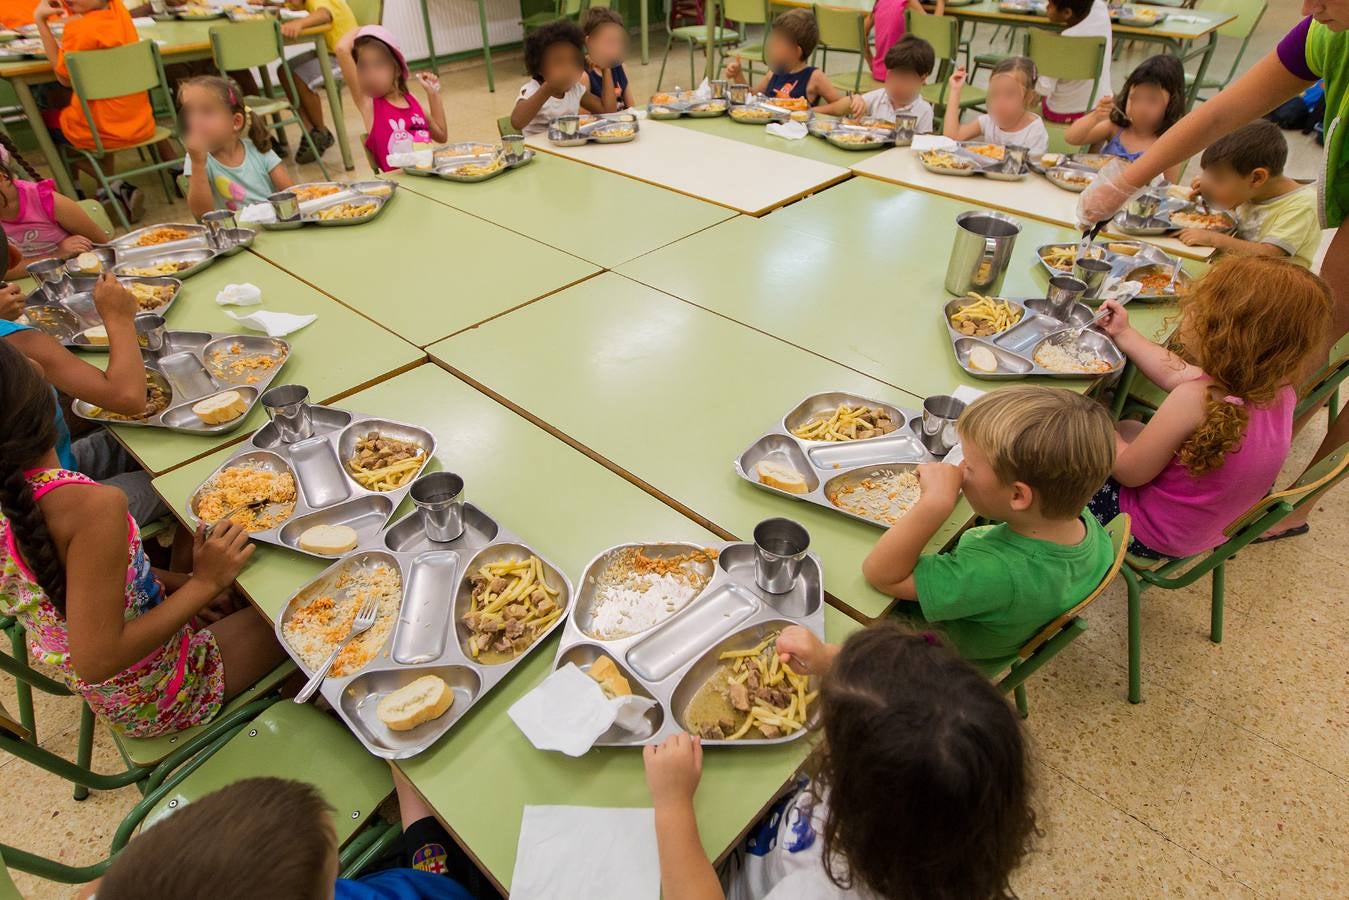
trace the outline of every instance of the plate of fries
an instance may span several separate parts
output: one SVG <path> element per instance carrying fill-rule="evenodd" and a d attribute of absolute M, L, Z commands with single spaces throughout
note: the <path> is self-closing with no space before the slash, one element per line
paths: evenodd
<path fill-rule="evenodd" d="M 996 335 L 1008 330 L 1022 319 L 1024 310 L 1005 299 L 989 297 L 970 291 L 967 296 L 972 302 L 957 309 L 950 317 L 950 326 L 965 336 L 984 337 Z"/>

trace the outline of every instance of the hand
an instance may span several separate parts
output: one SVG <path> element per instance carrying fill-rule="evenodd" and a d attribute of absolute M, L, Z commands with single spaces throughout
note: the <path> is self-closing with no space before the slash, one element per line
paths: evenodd
<path fill-rule="evenodd" d="M 828 663 L 825 643 L 805 627 L 792 625 L 783 629 L 775 645 L 776 651 L 781 660 L 799 674 L 822 674 Z"/>
<path fill-rule="evenodd" d="M 1126 165 L 1120 160 L 1116 159 L 1108 163 L 1079 196 L 1076 211 L 1079 225 L 1084 229 L 1111 218 L 1135 196 L 1147 187 L 1133 184 L 1125 175 Z"/>
<path fill-rule="evenodd" d="M 94 305 L 104 323 L 119 321 L 131 322 L 139 310 L 136 297 L 110 273 L 105 272 L 98 278 L 93 290 Z"/>
<path fill-rule="evenodd" d="M 959 497 L 963 483 L 964 469 L 963 463 L 959 466 L 943 463 L 926 463 L 918 466 L 916 472 L 921 492 L 921 499 L 929 499 L 935 502 L 942 502 L 954 507 Z"/>
<path fill-rule="evenodd" d="M 1112 338 L 1116 338 L 1130 327 L 1129 323 L 1128 314 L 1123 306 L 1115 300 L 1107 300 L 1101 306 L 1107 313 L 1097 325 Z"/>
<path fill-rule="evenodd" d="M 42 0 L 38 4 L 34 11 L 34 21 L 40 23 L 44 22 L 48 17 L 64 14 L 64 9 L 57 0 Z"/>
<path fill-rule="evenodd" d="M 1202 196 L 1202 177 L 1196 176 L 1192 181 L 1190 185 L 1190 198 L 1192 201 L 1197 200 Z"/>
<path fill-rule="evenodd" d="M 201 579 L 211 586 L 217 594 L 229 587 L 254 551 L 254 545 L 250 544 L 248 532 L 234 521 L 223 521 L 214 525 L 207 537 L 205 524 L 199 525 L 194 536 L 193 547 L 193 577 Z"/>
<path fill-rule="evenodd" d="M 743 75 L 743 66 L 741 58 L 737 56 L 731 59 L 727 64 L 725 70 L 725 79 L 729 81 L 736 81 Z"/>
<path fill-rule="evenodd" d="M 572 80 L 564 75 L 560 77 L 545 81 L 545 86 L 547 90 L 555 96 L 565 94 L 573 88 L 578 82 Z"/>
<path fill-rule="evenodd" d="M 438 95 L 441 90 L 441 85 L 440 80 L 436 74 L 425 71 L 420 71 L 415 74 L 416 79 L 422 86 L 429 95 Z"/>
<path fill-rule="evenodd" d="M 1092 111 L 1093 114 L 1101 118 L 1109 118 L 1114 105 L 1113 95 L 1105 95 L 1098 99 Z"/>
<path fill-rule="evenodd" d="M 602 77 L 608 69 L 612 68 L 612 66 L 604 64 L 593 57 L 587 56 L 586 63 L 587 67 L 598 74 Z"/>
<path fill-rule="evenodd" d="M 197 612 L 197 616 L 207 624 L 212 624 L 246 607 L 246 603 L 231 589 L 227 589 L 216 596 Z"/>
<path fill-rule="evenodd" d="M 860 117 L 864 115 L 866 111 L 867 105 L 863 95 L 857 94 L 853 94 L 849 99 L 850 114 L 855 117 Z"/>
<path fill-rule="evenodd" d="M 1188 246 L 1217 247 L 1217 233 L 1205 229 L 1193 228 L 1188 228 L 1180 231 L 1177 236 L 1180 241 Z"/>
<path fill-rule="evenodd" d="M 0 319 L 11 321 L 17 320 L 24 310 L 26 297 L 19 285 L 12 283 L 0 282 Z"/>
<path fill-rule="evenodd" d="M 292 20 L 284 23 L 280 26 L 283 38 L 289 40 L 293 40 L 299 37 L 304 29 L 301 23 L 304 20 Z"/>
<path fill-rule="evenodd" d="M 189 129 L 184 140 L 184 147 L 194 163 L 194 169 L 204 167 L 206 159 L 209 154 L 209 143 L 206 138 L 197 131 Z"/>
<path fill-rule="evenodd" d="M 700 738 L 682 732 L 671 736 L 659 745 L 647 745 L 643 751 L 646 779 L 654 807 L 659 808 L 691 803 L 699 782 L 701 774 L 703 753 Z"/>
<path fill-rule="evenodd" d="M 93 243 L 88 238 L 81 235 L 71 235 L 58 243 L 58 251 L 66 257 L 74 256 L 92 249 Z"/>
<path fill-rule="evenodd" d="M 949 87 L 954 90 L 959 90 L 963 87 L 967 80 L 967 69 L 963 66 L 958 66 L 948 80 Z"/>

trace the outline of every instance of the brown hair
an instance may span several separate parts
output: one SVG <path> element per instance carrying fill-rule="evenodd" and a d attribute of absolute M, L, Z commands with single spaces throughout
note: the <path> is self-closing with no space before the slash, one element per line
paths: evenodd
<path fill-rule="evenodd" d="M 821 685 L 820 704 L 823 739 L 809 762 L 816 799 L 827 798 L 824 832 L 824 863 L 830 879 L 841 889 L 859 887 L 887 900 L 987 900 L 1012 896 L 1008 877 L 1025 855 L 1035 828 L 1029 754 L 1016 714 L 988 679 L 931 635 L 916 635 L 891 622 L 882 622 L 855 633 L 845 643 Z"/>
<path fill-rule="evenodd" d="M 176 900 L 187 897 L 210 897 L 219 900 L 250 900 L 267 897 L 308 900 L 331 897 L 336 842 L 327 804 L 313 785 L 276 778 L 245 779 L 192 802 L 155 826 L 146 830 L 115 857 L 97 890 L 98 900 Z"/>
<path fill-rule="evenodd" d="M 11 164 L 17 165 L 27 175 L 29 179 L 36 182 L 43 179 L 37 171 L 22 155 L 18 147 L 7 134 L 0 132 L 0 147 L 3 147 L 7 162 L 0 164 L 0 175 L 12 181 L 15 177 Z"/>
<path fill-rule="evenodd" d="M 887 70 L 909 71 L 925 79 L 931 74 L 935 66 L 935 50 L 929 42 L 912 34 L 906 34 L 886 51 L 883 62 Z"/>
<path fill-rule="evenodd" d="M 1012 56 L 998 62 L 990 72 L 990 80 L 998 75 L 1011 74 L 1016 75 L 1022 83 L 1024 90 L 1028 93 L 1032 90 L 1038 78 L 1038 70 L 1033 60 L 1024 56 Z"/>
<path fill-rule="evenodd" d="M 609 7 L 590 6 L 587 10 L 582 22 L 584 36 L 589 37 L 603 26 L 607 24 L 613 24 L 625 28 L 622 17 L 619 12 Z"/>
<path fill-rule="evenodd" d="M 1090 498 L 1105 482 L 1114 466 L 1115 434 L 1111 417 L 1100 403 L 1069 390 L 1035 385 L 1015 385 L 985 394 L 965 409 L 957 424 L 963 440 L 973 443 L 988 459 L 991 467 L 1001 483 L 1023 482 L 1031 487 L 1039 501 L 1042 514 L 1049 518 L 1064 519 L 1078 516 Z"/>
<path fill-rule="evenodd" d="M 403 68 L 394 52 L 385 41 L 373 35 L 364 35 L 355 39 L 352 50 L 353 60 L 358 61 L 361 47 L 378 46 L 394 66 L 395 72 L 395 84 L 401 95 L 409 94 L 406 78 L 402 74 Z"/>
<path fill-rule="evenodd" d="M 1318 347 L 1331 323 L 1332 297 L 1323 279 L 1290 261 L 1256 257 L 1232 257 L 1221 262 L 1206 274 L 1181 302 L 1180 347 L 1183 355 L 1212 379 L 1208 394 L 1205 419 L 1178 450 L 1179 461 L 1193 474 L 1200 475 L 1221 467 L 1226 454 L 1239 448 L 1249 420 L 1249 407 L 1270 404 L 1283 386 L 1296 381 L 1310 353 Z M 1239 404 L 1224 399 L 1230 396 L 1242 400 Z"/>
<path fill-rule="evenodd" d="M 1282 175 L 1287 160 L 1288 144 L 1279 126 L 1269 120 L 1258 119 L 1216 140 L 1205 149 L 1201 157 L 1201 168 L 1206 169 L 1219 165 L 1225 165 L 1241 176 L 1248 176 L 1257 168 L 1265 168 L 1271 176 Z"/>
<path fill-rule="evenodd" d="M 1067 21 L 1070 26 L 1077 24 L 1086 18 L 1096 0 L 1048 0 L 1048 4 L 1059 10 L 1066 12 L 1068 16 Z"/>
<path fill-rule="evenodd" d="M 800 49 L 800 61 L 809 60 L 819 43 L 819 29 L 813 13 L 809 10 L 797 8 L 782 13 L 774 19 L 771 30 L 781 33 Z"/>
<path fill-rule="evenodd" d="M 1128 127 L 1130 123 L 1126 110 L 1128 99 L 1132 88 L 1141 85 L 1151 85 L 1166 91 L 1168 95 L 1168 103 L 1157 133 L 1162 134 L 1185 115 L 1185 74 L 1183 66 L 1177 58 L 1168 54 L 1159 54 L 1144 60 L 1129 75 L 1121 90 L 1115 95 L 1109 116 L 1112 123 L 1122 128 Z"/>
<path fill-rule="evenodd" d="M 198 87 L 213 92 L 232 114 L 239 114 L 243 116 L 243 129 L 257 149 L 264 153 L 272 147 L 271 131 L 264 117 L 256 115 L 243 102 L 244 95 L 236 82 L 231 78 L 213 75 L 191 77 L 179 84 L 178 95 L 180 104 L 187 87 Z"/>

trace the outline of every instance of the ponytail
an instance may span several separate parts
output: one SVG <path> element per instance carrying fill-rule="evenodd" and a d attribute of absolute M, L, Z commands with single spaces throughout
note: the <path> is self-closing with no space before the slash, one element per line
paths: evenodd
<path fill-rule="evenodd" d="M 244 110 L 245 119 L 244 130 L 259 152 L 265 153 L 271 149 L 273 141 L 271 129 L 264 117 L 255 113 L 245 105 Z"/>
<path fill-rule="evenodd" d="M 42 176 L 36 170 L 21 154 L 18 148 L 7 134 L 0 132 L 0 148 L 4 148 L 0 155 L 0 160 L 6 173 L 13 179 L 13 172 L 11 165 L 15 163 L 26 173 L 29 179 L 35 182 L 42 180 Z"/>

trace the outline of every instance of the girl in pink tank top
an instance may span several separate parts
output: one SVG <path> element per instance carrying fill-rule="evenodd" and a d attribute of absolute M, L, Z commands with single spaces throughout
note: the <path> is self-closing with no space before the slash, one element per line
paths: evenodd
<path fill-rule="evenodd" d="M 1226 540 L 1225 530 L 1269 492 L 1287 456 L 1291 443 L 1296 384 L 1330 324 L 1331 300 L 1327 287 L 1317 276 L 1287 261 L 1255 257 L 1232 257 L 1213 268 L 1184 300 L 1176 335 L 1177 353 L 1151 342 L 1130 325 L 1122 306 L 1107 300 L 1110 315 L 1101 325 L 1144 375 L 1170 393 L 1147 424 L 1125 421 L 1117 425 L 1117 455 L 1112 478 L 1090 503 L 1091 512 L 1104 523 L 1121 511 L 1133 518 L 1132 553 L 1149 558 L 1182 558 L 1209 550 Z"/>
<path fill-rule="evenodd" d="M 887 73 L 884 58 L 888 49 L 902 38 L 906 32 L 905 10 L 911 10 L 914 15 L 926 15 L 926 11 L 918 0 L 876 0 L 873 10 L 866 16 L 866 28 L 874 31 L 874 50 L 870 52 L 870 66 L 874 80 L 884 82 Z M 938 0 L 933 14 L 943 15 L 945 0 Z"/>
<path fill-rule="evenodd" d="M 420 72 L 415 76 L 426 92 L 429 116 L 408 89 L 409 69 L 394 34 L 379 25 L 366 25 L 339 41 L 337 52 L 345 67 L 355 67 L 355 83 L 350 86 L 367 131 L 365 146 L 376 166 L 377 171 L 383 172 L 411 163 L 399 157 L 447 140 L 447 127 L 438 78 L 432 73 Z"/>
<path fill-rule="evenodd" d="M 10 267 L 5 277 L 12 278 L 25 277 L 28 263 L 51 257 L 68 258 L 111 239 L 74 201 L 56 192 L 52 179 L 43 179 L 23 158 L 8 137 L 0 133 L 0 220 L 9 241 L 22 255 L 22 261 Z M 17 179 L 15 169 L 21 169 L 32 181 Z"/>

